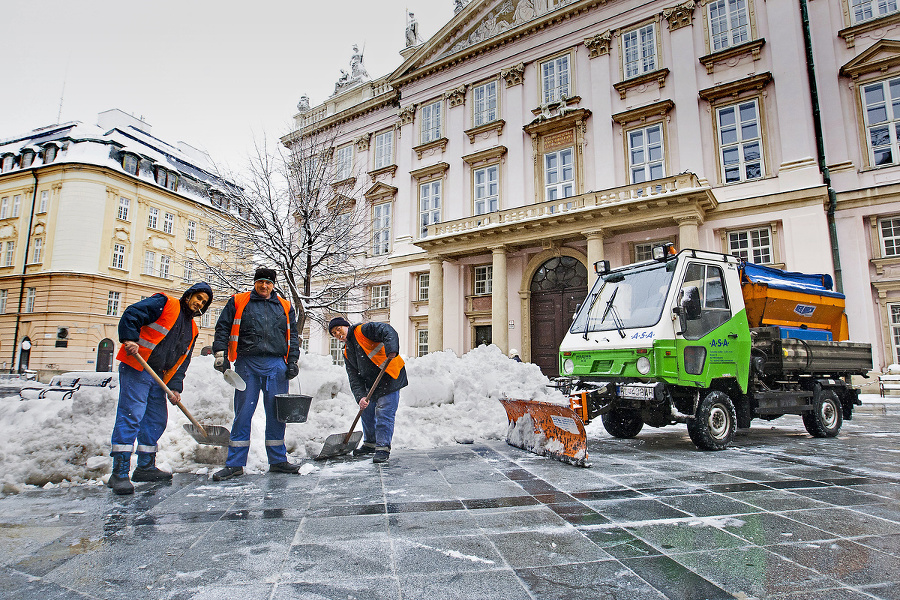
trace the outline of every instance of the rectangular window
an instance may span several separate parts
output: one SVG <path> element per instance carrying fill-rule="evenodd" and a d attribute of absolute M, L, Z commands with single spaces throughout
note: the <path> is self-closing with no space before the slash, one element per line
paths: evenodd
<path fill-rule="evenodd" d="M 473 126 L 478 126 L 495 121 L 498 117 L 497 86 L 497 81 L 492 81 L 473 88 Z"/>
<path fill-rule="evenodd" d="M 385 255 L 389 253 L 390 249 L 391 213 L 391 207 L 390 203 L 382 203 L 373 206 L 373 255 Z"/>
<path fill-rule="evenodd" d="M 107 316 L 118 316 L 119 312 L 120 292 L 114 291 L 109 291 L 108 297 Z"/>
<path fill-rule="evenodd" d="M 304 332 L 300 342 L 300 347 L 305 353 L 309 354 L 309 341 L 308 332 Z"/>
<path fill-rule="evenodd" d="M 139 164 L 138 157 L 132 154 L 126 153 L 123 158 L 123 169 L 128 173 L 134 175 L 138 175 Z"/>
<path fill-rule="evenodd" d="M 388 308 L 389 302 L 390 288 L 390 284 L 380 284 L 371 286 L 371 308 L 376 309 L 384 309 Z"/>
<path fill-rule="evenodd" d="M 0 201 L 0 219 L 5 219 L 9 217 L 9 197 L 3 197 Z"/>
<path fill-rule="evenodd" d="M 492 266 L 482 266 L 474 268 L 474 295 L 488 295 L 492 293 Z"/>
<path fill-rule="evenodd" d="M 429 285 L 430 273 L 422 273 L 417 276 L 417 295 L 416 297 L 418 301 L 429 301 Z"/>
<path fill-rule="evenodd" d="M 152 251 L 146 251 L 145 254 L 144 269 L 143 273 L 149 275 L 155 275 L 155 264 L 156 254 Z"/>
<path fill-rule="evenodd" d="M 420 357 L 428 354 L 428 330 L 423 328 L 417 330 L 417 356 Z"/>
<path fill-rule="evenodd" d="M 474 209 L 476 215 L 485 214 L 499 210 L 499 164 L 474 170 Z"/>
<path fill-rule="evenodd" d="M 130 199 L 124 197 L 120 197 L 119 201 L 117 217 L 119 220 L 128 221 L 129 217 Z"/>
<path fill-rule="evenodd" d="M 14 155 L 5 155 L 2 160 L 2 172 L 6 172 L 11 170 L 14 166 Z"/>
<path fill-rule="evenodd" d="M 344 366 L 343 346 L 342 342 L 332 337 L 330 339 L 330 354 L 334 363 L 339 366 Z"/>
<path fill-rule="evenodd" d="M 569 55 L 565 55 L 545 62 L 541 64 L 542 82 L 542 103 L 545 104 L 556 102 L 563 98 L 568 98 L 570 94 Z"/>
<path fill-rule="evenodd" d="M 187 241 L 191 241 L 192 242 L 196 241 L 196 223 L 190 219 L 187 223 L 186 236 Z"/>
<path fill-rule="evenodd" d="M 426 238 L 428 226 L 434 224 L 439 223 L 441 219 L 441 181 L 437 180 L 419 185 L 420 205 L 420 237 Z"/>
<path fill-rule="evenodd" d="M 39 204 L 37 213 L 46 213 L 48 209 L 49 201 L 49 192 L 45 190 L 41 191 Z"/>
<path fill-rule="evenodd" d="M 170 257 L 165 255 L 160 255 L 159 274 L 159 278 L 168 278 L 170 270 Z"/>
<path fill-rule="evenodd" d="M 4 289 L 5 290 L 0 290 L 0 314 L 6 313 L 8 297 L 8 290 Z"/>
<path fill-rule="evenodd" d="M 32 241 L 32 247 L 33 251 L 31 264 L 42 263 L 43 238 L 34 238 Z"/>
<path fill-rule="evenodd" d="M 736 46 L 750 39 L 748 0 L 716 0 L 707 4 L 707 11 L 711 42 L 711 48 L 713 52 Z"/>
<path fill-rule="evenodd" d="M 898 11 L 898 4 L 897 0 L 850 0 L 850 9 L 852 22 L 854 25 L 860 23 L 887 15 Z"/>
<path fill-rule="evenodd" d="M 882 255 L 885 257 L 900 256 L 900 217 L 883 219 L 879 222 L 879 226 L 882 243 Z"/>
<path fill-rule="evenodd" d="M 185 283 L 192 283 L 194 280 L 194 274 L 193 261 L 185 261 L 184 266 L 184 270 L 183 279 Z"/>
<path fill-rule="evenodd" d="M 148 214 L 148 228 L 154 229 L 158 229 L 159 209 L 150 206 Z"/>
<path fill-rule="evenodd" d="M 393 130 L 389 130 L 384 132 L 377 134 L 375 138 L 375 152 L 374 169 L 377 170 L 389 166 L 393 164 Z"/>
<path fill-rule="evenodd" d="M 629 169 L 630 179 L 633 184 L 661 178 L 665 176 L 664 161 L 664 150 L 662 124 L 657 124 L 628 132 L 629 156 Z"/>
<path fill-rule="evenodd" d="M 170 213 L 165 213 L 163 223 L 163 232 L 165 233 L 172 234 L 174 229 L 174 215 Z"/>
<path fill-rule="evenodd" d="M 424 144 L 441 138 L 441 100 L 433 103 L 423 106 L 421 110 L 421 139 L 420 143 Z"/>
<path fill-rule="evenodd" d="M 334 216 L 334 230 L 337 234 L 333 242 L 334 260 L 346 260 L 349 256 L 351 245 L 352 234 L 351 229 L 351 213 L 342 213 Z"/>
<path fill-rule="evenodd" d="M 26 295 L 24 312 L 29 313 L 34 312 L 35 301 L 36 297 L 36 288 L 32 287 L 26 288 Z"/>
<path fill-rule="evenodd" d="M 747 230 L 730 232 L 728 234 L 729 253 L 751 263 L 760 264 L 773 264 L 772 238 L 769 226 Z"/>
<path fill-rule="evenodd" d="M 12 208 L 11 215 L 14 218 L 19 216 L 20 207 L 21 203 L 21 195 L 15 195 L 13 198 Z"/>
<path fill-rule="evenodd" d="M 337 149 L 335 155 L 335 181 L 340 181 L 348 179 L 352 176 L 353 168 L 353 147 L 352 144 Z"/>
<path fill-rule="evenodd" d="M 890 315 L 891 339 L 893 351 L 893 363 L 900 363 L 900 304 L 888 304 L 888 308 Z"/>
<path fill-rule="evenodd" d="M 121 244 L 114 244 L 112 253 L 111 266 L 113 268 L 120 269 L 124 269 L 125 253 L 126 249 L 125 245 Z"/>
<path fill-rule="evenodd" d="M 8 267 L 13 266 L 14 262 L 15 252 L 15 241 L 6 241 L 5 247 L 4 266 Z"/>
<path fill-rule="evenodd" d="M 900 78 L 896 78 L 862 86 L 864 113 L 870 164 L 874 166 L 892 165 L 900 162 L 900 148 L 897 143 L 900 138 Z"/>
<path fill-rule="evenodd" d="M 657 69 L 656 58 L 656 39 L 655 24 L 651 23 L 637 29 L 624 33 L 622 37 L 623 70 L 625 79 L 633 78 Z"/>
<path fill-rule="evenodd" d="M 718 133 L 719 151 L 722 164 L 724 182 L 729 183 L 760 179 L 763 175 L 762 142 L 757 99 L 737 104 L 716 109 L 716 122 Z"/>
<path fill-rule="evenodd" d="M 551 201 L 574 196 L 574 166 L 573 161 L 574 151 L 572 147 L 544 155 L 545 175 L 545 200 Z"/>

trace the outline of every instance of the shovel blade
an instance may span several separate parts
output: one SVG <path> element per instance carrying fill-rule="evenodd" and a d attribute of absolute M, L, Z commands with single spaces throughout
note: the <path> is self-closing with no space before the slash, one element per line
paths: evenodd
<path fill-rule="evenodd" d="M 315 460 L 321 460 L 346 454 L 357 448 L 363 436 L 363 431 L 357 431 L 352 433 L 348 441 L 345 442 L 347 435 L 346 433 L 338 433 L 330 435 L 326 438 L 324 445 L 319 455 L 315 457 Z"/>
<path fill-rule="evenodd" d="M 223 374 L 226 382 L 232 387 L 240 391 L 246 391 L 246 383 L 238 373 L 232 369 L 227 369 Z"/>
<path fill-rule="evenodd" d="M 222 446 L 228 446 L 230 442 L 230 432 L 227 428 L 220 426 L 208 425 L 204 426 L 207 435 L 205 437 L 200 429 L 191 423 L 186 423 L 182 426 L 198 443 L 207 445 Z"/>
<path fill-rule="evenodd" d="M 509 424 L 507 432 L 507 443 L 513 446 L 571 464 L 584 467 L 591 466 L 588 461 L 586 433 L 581 418 L 568 406 L 532 400 L 500 398 L 508 416 Z"/>

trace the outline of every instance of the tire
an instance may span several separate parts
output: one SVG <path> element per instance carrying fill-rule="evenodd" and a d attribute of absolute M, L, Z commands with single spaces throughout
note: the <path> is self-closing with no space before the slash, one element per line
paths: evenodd
<path fill-rule="evenodd" d="M 693 419 L 688 420 L 687 427 L 689 436 L 692 441 L 699 449 L 716 451 L 725 449 L 734 439 L 737 421 L 735 409 L 731 400 L 728 395 L 720 391 L 711 391 L 702 400 Z"/>
<path fill-rule="evenodd" d="M 614 437 L 624 439 L 629 439 L 635 437 L 641 430 L 644 424 L 640 416 L 640 412 L 614 408 L 601 417 L 603 425 L 607 432 Z"/>
<path fill-rule="evenodd" d="M 843 409 L 836 393 L 832 390 L 820 390 L 815 396 L 813 401 L 814 411 L 802 414 L 803 423 L 806 429 L 812 437 L 824 438 L 837 436 L 842 425 L 843 417 Z"/>

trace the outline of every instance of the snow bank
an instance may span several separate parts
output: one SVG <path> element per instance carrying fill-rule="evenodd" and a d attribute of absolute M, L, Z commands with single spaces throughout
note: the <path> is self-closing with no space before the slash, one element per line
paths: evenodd
<path fill-rule="evenodd" d="M 449 351 L 433 353 L 419 359 L 406 359 L 410 385 L 402 390 L 392 447 L 421 449 L 461 442 L 505 439 L 507 425 L 506 413 L 497 399 L 502 396 L 560 402 L 564 400 L 557 392 L 546 387 L 548 382 L 536 365 L 511 361 L 495 346 L 482 346 L 460 357 Z M 118 389 L 83 387 L 68 399 L 20 399 L 18 395 L 0 398 L 0 494 L 16 493 L 28 485 L 40 486 L 62 482 L 97 482 L 110 471 L 109 442 L 116 409 Z M 332 364 L 329 356 L 302 355 L 299 377 L 291 382 L 290 392 L 314 396 L 306 424 L 287 424 L 285 439 L 289 457 L 294 460 L 317 456 L 327 435 L 347 431 L 357 412 L 344 368 Z M 186 378 L 182 401 L 200 423 L 232 428 L 232 390 L 212 367 L 212 356 L 193 358 Z M 159 443 L 158 466 L 171 471 L 202 473 L 225 463 L 226 448 L 198 445 L 182 426 L 188 420 L 174 405 L 169 407 L 169 424 Z M 259 406 L 253 420 L 248 472 L 262 472 L 268 468 L 264 449 L 264 412 Z"/>

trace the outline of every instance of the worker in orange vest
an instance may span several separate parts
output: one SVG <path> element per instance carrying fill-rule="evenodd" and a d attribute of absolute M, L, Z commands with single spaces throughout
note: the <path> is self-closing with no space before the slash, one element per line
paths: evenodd
<path fill-rule="evenodd" d="M 266 416 L 265 445 L 270 472 L 297 474 L 301 467 L 288 461 L 284 439 L 285 425 L 276 418 L 275 395 L 288 393 L 288 380 L 298 376 L 299 346 L 295 312 L 290 302 L 275 289 L 276 271 L 269 268 L 258 268 L 255 273 L 253 290 L 232 296 L 226 304 L 216 324 L 213 347 L 215 369 L 224 372 L 234 363 L 234 369 L 246 383 L 245 391 L 235 390 L 234 399 L 235 417 L 225 467 L 213 474 L 213 480 L 220 481 L 243 475 L 249 453 L 251 424 L 261 391 Z"/>
<path fill-rule="evenodd" d="M 131 494 L 135 490 L 129 476 L 131 455 L 136 439 L 138 459 L 132 479 L 139 482 L 170 480 L 173 474 L 161 470 L 155 466 L 157 443 L 167 424 L 166 393 L 134 357 L 139 354 L 163 380 L 172 393 L 168 400 L 174 404 L 180 401 L 184 376 L 190 362 L 192 349 L 198 333 L 195 317 L 206 311 L 214 297 L 209 284 L 201 282 L 192 286 L 179 298 L 160 293 L 128 306 L 119 321 L 118 329 L 121 346 L 117 356 L 119 362 L 119 396 L 116 418 L 111 438 L 113 463 L 113 469 L 108 484 L 116 494 Z"/>
<path fill-rule="evenodd" d="M 351 326 L 344 317 L 335 317 L 329 323 L 328 328 L 330 335 L 343 342 L 345 365 L 353 394 L 362 412 L 363 444 L 352 452 L 354 456 L 373 454 L 373 463 L 384 463 L 389 459 L 396 412 L 399 404 L 399 390 L 409 384 L 403 359 L 399 357 L 399 335 L 393 327 L 386 323 L 369 322 Z M 386 361 L 385 373 L 370 398 L 369 391 Z"/>

